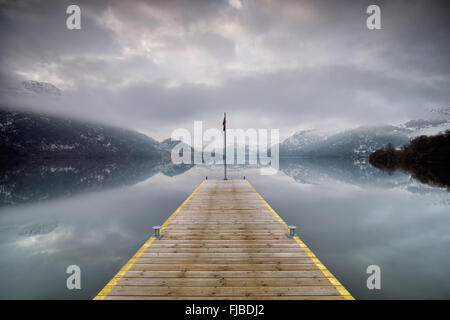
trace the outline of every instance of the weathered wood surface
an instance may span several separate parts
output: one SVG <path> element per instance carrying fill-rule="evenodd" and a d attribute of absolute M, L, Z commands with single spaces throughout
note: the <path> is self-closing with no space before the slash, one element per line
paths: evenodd
<path fill-rule="evenodd" d="M 182 205 L 163 226 L 163 237 L 159 239 L 150 238 L 144 246 L 98 295 L 95 299 L 351 299 L 353 298 L 298 238 L 288 238 L 285 224 L 246 180 L 206 180 Z"/>

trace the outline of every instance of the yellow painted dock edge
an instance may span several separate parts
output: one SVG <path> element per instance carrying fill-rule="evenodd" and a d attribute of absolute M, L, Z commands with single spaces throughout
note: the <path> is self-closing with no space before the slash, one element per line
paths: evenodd
<path fill-rule="evenodd" d="M 349 300 L 355 300 L 354 298 L 345 288 L 321 262 L 315 255 L 299 237 L 295 236 L 293 238 L 299 245 L 309 256 L 315 264 L 321 271 L 324 275 L 344 298 L 344 299 Z M 284 225 L 286 230 L 290 230 L 288 226 L 285 222 L 265 200 L 257 191 L 250 182 L 246 180 L 251 187 L 254 191 L 265 204 L 268 208 L 277 218 Z"/>
<path fill-rule="evenodd" d="M 121 269 L 108 283 L 97 295 L 93 300 L 103 300 L 118 282 L 131 267 L 135 262 L 150 245 L 156 238 L 154 237 L 150 237 L 134 255 Z M 161 227 L 161 231 L 165 230 L 164 229 L 169 223 L 179 212 L 182 208 L 190 199 L 204 183 L 207 180 L 203 180 L 189 196 L 172 214 L 163 224 Z"/>

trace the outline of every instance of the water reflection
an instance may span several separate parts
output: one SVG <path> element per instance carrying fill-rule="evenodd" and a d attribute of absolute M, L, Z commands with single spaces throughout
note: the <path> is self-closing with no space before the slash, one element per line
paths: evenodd
<path fill-rule="evenodd" d="M 319 158 L 315 159 L 307 158 L 298 159 L 292 158 L 282 158 L 280 161 L 280 170 L 284 173 L 300 183 L 314 184 L 327 183 L 331 181 L 346 183 L 359 186 L 370 185 L 376 185 L 380 187 L 391 188 L 396 187 L 400 184 L 405 185 L 411 182 L 408 176 L 400 172 L 396 172 L 392 174 L 388 174 L 373 167 L 364 159 L 355 160 L 353 159 L 347 159 Z"/>
<path fill-rule="evenodd" d="M 371 167 L 364 161 L 342 161 L 294 159 L 281 159 L 279 174 L 272 176 L 260 176 L 258 168 L 237 166 L 228 168 L 228 178 L 241 179 L 245 175 L 285 221 L 296 225 L 302 238 L 356 298 L 450 298 L 450 287 L 447 271 L 450 267 L 450 238 L 447 233 L 450 228 L 450 194 L 444 189 L 422 184 L 403 172 L 387 173 Z M 51 174 L 40 177 L 42 170 L 28 168 L 21 172 L 37 172 L 26 175 L 3 172 L 3 176 L 9 175 L 8 185 L 23 186 L 7 189 L 21 191 L 17 194 L 11 194 L 12 199 L 28 199 L 26 204 L 4 205 L 0 209 L 0 283 L 0 298 L 50 298 L 57 299 L 92 298 L 134 253 L 148 237 L 152 226 L 160 224 L 169 216 L 204 177 L 221 178 L 223 171 L 222 167 L 174 167 L 163 164 L 144 164 L 73 166 L 78 172 L 56 170 Z M 382 291 L 371 291 L 366 288 L 366 267 L 371 264 L 380 265 L 382 272 Z M 67 276 L 65 269 L 72 264 L 79 265 L 82 271 L 82 290 L 68 290 L 65 285 Z M 117 168 L 101 179 L 94 179 L 106 168 Z"/>
<path fill-rule="evenodd" d="M 0 205 L 33 202 L 56 198 L 70 196 L 82 192 L 107 189 L 121 186 L 132 185 L 145 180 L 160 172 L 171 177 L 181 174 L 192 167 L 188 165 L 174 165 L 169 161 L 150 159 L 130 162 L 80 161 L 75 160 L 57 161 L 49 161 L 38 163 L 20 163 L 12 167 L 4 167 L 0 169 Z"/>
<path fill-rule="evenodd" d="M 378 163 L 373 163 L 373 165 L 377 167 L 381 170 L 388 172 L 390 174 L 397 171 L 401 170 L 412 175 L 413 178 L 423 183 L 435 186 L 442 187 L 446 187 L 450 192 L 450 170 L 448 164 L 442 165 L 426 165 L 420 164 L 391 166 L 387 167 Z"/>

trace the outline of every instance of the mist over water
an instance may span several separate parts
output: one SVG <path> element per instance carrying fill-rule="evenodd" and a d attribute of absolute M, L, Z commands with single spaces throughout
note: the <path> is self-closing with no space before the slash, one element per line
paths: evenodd
<path fill-rule="evenodd" d="M 0 278 L 0 298 L 79 299 L 92 299 L 140 247 L 151 234 L 151 227 L 163 223 L 168 217 L 206 176 L 210 179 L 223 177 L 223 166 L 180 166 L 176 167 L 150 162 L 122 165 L 80 164 L 71 166 L 54 164 L 36 168 L 28 168 L 20 177 L 12 171 L 4 170 L 2 174 L 2 203 L 0 207 L 0 254 L 2 258 Z M 372 167 L 365 161 L 289 159 L 280 159 L 280 171 L 274 176 L 261 176 L 259 168 L 246 166 L 228 166 L 228 178 L 241 179 L 246 176 L 258 191 L 287 223 L 296 225 L 299 236 L 326 266 L 357 299 L 449 298 L 450 294 L 450 282 L 447 275 L 450 265 L 448 250 L 450 246 L 450 194 L 446 189 L 419 183 L 408 174 L 398 171 L 389 174 Z M 66 267 L 74 264 L 81 267 L 81 290 L 67 290 L 66 285 Z M 368 290 L 366 268 L 374 264 L 381 267 L 381 290 Z M 62 170 L 70 166 L 75 170 Z M 13 168 L 22 172 L 25 168 Z"/>

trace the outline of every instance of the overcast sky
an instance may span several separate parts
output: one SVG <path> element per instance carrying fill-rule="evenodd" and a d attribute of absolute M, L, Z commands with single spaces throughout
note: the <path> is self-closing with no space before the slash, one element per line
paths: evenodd
<path fill-rule="evenodd" d="M 168 137 L 175 128 L 192 128 L 194 120 L 204 120 L 204 126 L 220 128 L 224 110 L 229 116 L 229 126 L 239 128 L 279 128 L 284 138 L 298 130 L 312 128 L 341 128 L 374 123 L 394 123 L 422 116 L 425 110 L 450 105 L 450 1 L 378 1 L 374 0 L 340 1 L 225 0 L 97 1 L 49 1 L 28 0 L 8 1 L 0 0 L 0 68 L 1 84 L 29 79 L 52 83 L 63 91 L 61 98 L 48 100 L 12 98 L 3 92 L 0 97 L 2 104 L 64 114 L 135 129 L 160 140 Z M 77 3 L 81 8 L 81 30 L 67 30 L 66 25 L 66 7 Z M 366 9 L 371 4 L 380 5 L 382 30 L 368 30 L 366 26 Z"/>

